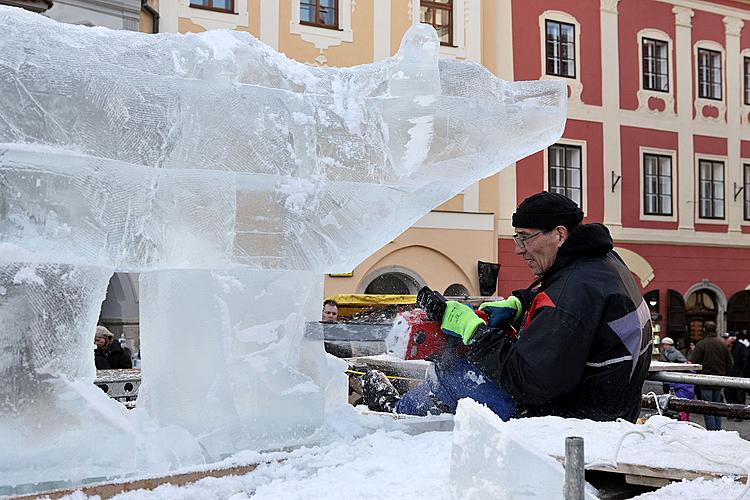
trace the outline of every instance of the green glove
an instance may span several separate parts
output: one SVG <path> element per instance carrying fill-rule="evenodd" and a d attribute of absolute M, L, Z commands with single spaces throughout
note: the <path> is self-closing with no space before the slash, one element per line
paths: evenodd
<path fill-rule="evenodd" d="M 468 345 L 472 336 L 480 325 L 485 325 L 484 321 L 476 315 L 472 308 L 468 306 L 455 301 L 447 301 L 445 311 L 441 325 L 442 331 L 446 334 L 461 338 L 464 344 Z"/>
<path fill-rule="evenodd" d="M 518 321 L 521 316 L 523 307 L 520 300 L 516 296 L 512 296 L 504 300 L 482 303 L 479 308 L 488 314 L 488 326 L 492 328 L 503 328 Z"/>

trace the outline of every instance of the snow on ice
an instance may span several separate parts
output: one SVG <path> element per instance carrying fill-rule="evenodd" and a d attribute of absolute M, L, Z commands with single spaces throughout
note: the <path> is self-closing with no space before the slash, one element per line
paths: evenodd
<path fill-rule="evenodd" d="M 643 427 L 621 422 L 606 423 L 551 417 L 502 421 L 487 409 L 468 399 L 459 403 L 454 432 L 430 432 L 411 434 L 408 423 L 394 421 L 378 415 L 360 416 L 354 411 L 341 411 L 314 435 L 317 445 L 309 444 L 288 452 L 266 453 L 242 452 L 220 463 L 225 467 L 260 462 L 260 467 L 245 475 L 220 478 L 208 478 L 181 487 L 162 485 L 152 491 L 141 490 L 117 495 L 122 500 L 192 499 L 196 498 L 300 500 L 305 499 L 379 499 L 402 498 L 431 500 L 466 499 L 509 499 L 518 498 L 548 500 L 562 499 L 563 469 L 551 456 L 558 456 L 568 435 L 584 435 L 587 465 L 612 459 L 622 435 L 635 429 L 645 433 L 645 438 L 624 440 L 620 452 L 623 457 L 642 455 L 657 461 L 673 443 L 669 438 L 688 438 L 689 450 L 713 450 L 713 457 L 696 457 L 686 466 L 702 470 L 710 468 L 714 459 L 731 468 L 736 457 L 747 456 L 748 443 L 732 432 L 701 430 L 660 417 L 653 417 Z M 674 498 L 689 499 L 741 499 L 747 487 L 730 476 L 713 480 L 698 479 L 676 483 L 636 498 L 655 500 Z M 596 498 L 597 491 L 587 484 L 587 498 Z M 80 500 L 87 497 L 79 492 L 67 498 Z M 716 447 L 716 436 L 722 441 L 720 449 Z M 430 420 L 444 417 L 419 417 Z"/>

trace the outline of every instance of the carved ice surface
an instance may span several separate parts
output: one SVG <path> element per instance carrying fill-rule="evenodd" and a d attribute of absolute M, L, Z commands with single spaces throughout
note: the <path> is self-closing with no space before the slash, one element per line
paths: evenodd
<path fill-rule="evenodd" d="M 221 31 L 189 35 L 150 35 L 60 24 L 26 11 L 1 7 L 0 14 L 0 380 L 0 440 L 13 451 L 0 453 L 0 491 L 34 491 L 36 482 L 79 481 L 157 471 L 219 458 L 243 448 L 259 449 L 300 443 L 320 425 L 331 404 L 345 404 L 346 380 L 338 360 L 325 356 L 320 338 L 303 337 L 306 321 L 317 321 L 322 294 L 322 273 L 348 271 L 436 206 L 503 167 L 554 142 L 562 134 L 566 110 L 566 85 L 557 81 L 505 83 L 474 62 L 438 61 L 438 41 L 433 28 L 418 24 L 409 29 L 396 56 L 377 63 L 346 69 L 314 68 L 291 61 L 243 32 Z M 127 413 L 93 386 L 92 338 L 99 308 L 112 271 L 141 271 L 142 388 L 136 411 Z"/>

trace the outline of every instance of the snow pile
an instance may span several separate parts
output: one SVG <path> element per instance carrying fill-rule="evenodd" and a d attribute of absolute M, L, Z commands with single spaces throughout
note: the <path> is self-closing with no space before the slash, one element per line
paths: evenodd
<path fill-rule="evenodd" d="M 531 448 L 547 455 L 558 457 L 564 457 L 564 436 L 583 436 L 585 445 L 585 461 L 587 465 L 632 464 L 709 473 L 718 472 L 743 475 L 747 473 L 745 461 L 750 457 L 750 442 L 739 437 L 738 433 L 731 431 L 707 431 L 699 427 L 660 416 L 652 416 L 644 425 L 637 425 L 626 421 L 612 422 L 595 422 L 588 420 L 565 419 L 558 417 L 545 417 L 511 420 L 503 424 L 504 428 Z"/>
<path fill-rule="evenodd" d="M 685 480 L 665 486 L 654 492 L 643 494 L 633 498 L 633 500 L 667 500 L 671 499 L 690 500 L 739 500 L 749 498 L 747 487 L 730 477 L 723 477 L 711 480 L 699 478 L 689 481 Z"/>
<path fill-rule="evenodd" d="M 359 415 L 350 408 L 341 408 L 313 437 L 307 445 L 290 451 L 269 453 L 242 452 L 213 466 L 226 467 L 259 463 L 255 470 L 241 476 L 205 479 L 180 487 L 165 484 L 152 491 L 141 490 L 117 495 L 118 499 L 133 500 L 191 499 L 195 498 L 300 500 L 305 499 L 378 499 L 401 498 L 432 500 L 463 498 L 469 499 L 562 498 L 563 467 L 540 448 L 556 451 L 567 435 L 585 435 L 587 450 L 604 449 L 596 441 L 608 439 L 613 432 L 612 424 L 550 417 L 517 420 L 504 423 L 487 409 L 470 400 L 461 400 L 453 432 L 428 432 L 413 434 L 415 423 L 440 424 L 446 416 L 397 420 L 382 414 Z M 738 499 L 746 487 L 729 476 L 712 480 L 698 479 L 676 483 L 637 498 L 652 500 L 675 498 L 687 499 Z M 660 448 L 653 440 L 626 441 L 621 450 L 626 455 L 637 453 L 652 460 L 660 460 Z M 715 437 L 722 434 L 697 429 L 692 435 L 696 447 L 716 449 Z M 656 418 L 640 428 L 648 433 L 649 428 L 664 426 L 663 419 Z M 595 498 L 597 492 L 588 485 L 587 498 Z M 86 497 L 79 493 L 67 498 L 80 500 Z M 537 433 L 542 429 L 549 434 L 541 436 Z M 623 434 L 612 436 L 615 443 Z"/>

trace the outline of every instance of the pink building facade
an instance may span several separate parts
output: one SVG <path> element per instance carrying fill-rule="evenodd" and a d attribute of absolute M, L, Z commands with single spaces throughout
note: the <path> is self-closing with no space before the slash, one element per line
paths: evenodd
<path fill-rule="evenodd" d="M 569 121 L 559 143 L 516 164 L 514 190 L 505 194 L 516 202 L 542 189 L 560 192 L 576 200 L 584 209 L 587 221 L 603 222 L 611 229 L 617 249 L 639 280 L 661 336 L 671 335 L 681 347 L 698 338 L 705 320 L 716 320 L 720 330 L 750 330 L 750 169 L 750 2 L 686 0 L 589 0 L 572 2 L 556 0 L 507 0 L 511 46 L 507 48 L 515 80 L 557 78 L 569 82 Z M 500 294 L 527 286 L 532 276 L 522 261 L 514 253 L 514 242 L 500 229 L 498 244 Z"/>

